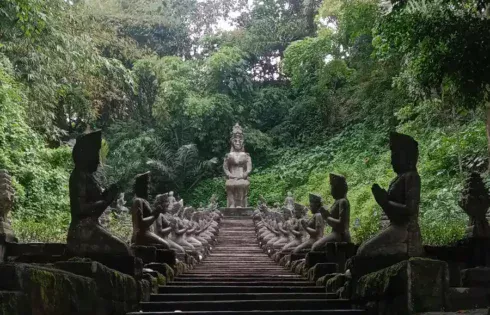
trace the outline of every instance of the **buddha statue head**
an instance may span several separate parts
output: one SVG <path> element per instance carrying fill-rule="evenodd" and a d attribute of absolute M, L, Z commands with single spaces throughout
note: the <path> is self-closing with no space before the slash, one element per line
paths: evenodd
<path fill-rule="evenodd" d="M 314 194 L 309 194 L 309 199 L 310 209 L 313 214 L 315 214 L 319 212 L 321 207 L 322 207 L 322 200 L 321 196 Z"/>
<path fill-rule="evenodd" d="M 334 199 L 340 199 L 345 198 L 348 190 L 348 186 L 345 177 L 338 175 L 334 174 L 330 174 L 329 177 L 330 178 L 331 194 Z"/>
<path fill-rule="evenodd" d="M 401 174 L 412 171 L 415 171 L 418 160 L 418 143 L 411 137 L 407 135 L 394 132 L 393 131 L 390 135 L 391 162 L 393 169 L 397 174 Z"/>
<path fill-rule="evenodd" d="M 148 199 L 149 193 L 150 173 L 151 172 L 144 172 L 146 173 L 139 174 L 135 176 L 134 187 L 134 192 L 137 197 L 145 199 Z"/>
<path fill-rule="evenodd" d="M 73 160 L 75 164 L 75 168 L 84 171 L 91 173 L 94 173 L 97 169 L 100 162 L 100 158 L 99 154 L 101 146 L 102 140 L 102 136 L 101 131 L 97 131 L 88 133 L 78 137 L 72 153 Z"/>
<path fill-rule="evenodd" d="M 166 193 L 164 194 L 160 194 L 156 196 L 153 205 L 154 209 L 160 213 L 164 214 L 168 211 L 169 205 L 168 194 Z"/>
<path fill-rule="evenodd" d="M 232 152 L 244 152 L 244 136 L 242 128 L 237 122 L 236 124 L 233 128 L 231 138 Z"/>
<path fill-rule="evenodd" d="M 295 203 L 294 206 L 294 214 L 296 219 L 299 219 L 303 217 L 304 216 L 305 208 L 304 206 L 298 203 Z"/>

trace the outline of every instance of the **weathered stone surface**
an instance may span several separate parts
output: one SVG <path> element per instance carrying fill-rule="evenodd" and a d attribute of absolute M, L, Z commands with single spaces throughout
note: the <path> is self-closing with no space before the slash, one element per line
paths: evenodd
<path fill-rule="evenodd" d="M 149 273 L 144 272 L 143 275 L 143 279 L 147 281 L 149 283 L 150 289 L 151 294 L 157 294 L 158 292 L 158 286 L 159 288 L 158 280 L 157 278 L 153 276 Z"/>
<path fill-rule="evenodd" d="M 412 258 L 408 260 L 376 272 L 368 274 L 360 278 L 353 293 L 353 299 L 361 303 L 375 302 L 378 308 L 378 312 L 385 314 L 412 314 L 417 312 L 436 311 L 444 310 L 447 305 L 447 296 L 449 285 L 449 276 L 447 264 L 445 262 L 428 259 L 416 258 Z"/>
<path fill-rule="evenodd" d="M 27 296 L 23 292 L 9 291 L 0 291 L 0 315 L 22 315 L 29 314 L 30 310 L 26 301 L 28 301 Z"/>
<path fill-rule="evenodd" d="M 130 247 L 132 251 L 133 251 L 134 255 L 142 260 L 144 264 L 147 264 L 152 262 L 156 262 L 156 251 L 157 251 L 156 247 L 152 246 L 138 246 L 134 245 Z"/>
<path fill-rule="evenodd" d="M 327 256 L 327 252 L 325 251 L 311 251 L 305 255 L 305 267 L 309 269 L 320 263 L 327 263 L 328 261 Z"/>
<path fill-rule="evenodd" d="M 324 275 L 336 273 L 338 272 L 338 265 L 334 263 L 319 263 L 309 269 L 308 272 L 307 276 L 310 281 L 315 281 L 321 277 L 326 276 Z M 306 268 L 306 262 L 305 264 L 305 270 Z"/>
<path fill-rule="evenodd" d="M 160 273 L 165 276 L 168 281 L 173 281 L 174 279 L 175 274 L 173 269 L 167 264 L 161 263 L 151 263 L 146 265 L 145 266 L 145 267 L 159 272 Z"/>
<path fill-rule="evenodd" d="M 56 268 L 63 270 L 82 276 L 94 279 L 97 286 L 98 292 L 97 296 L 103 299 L 113 301 L 121 301 L 131 303 L 135 306 L 138 302 L 137 291 L 137 285 L 136 281 L 133 277 L 109 268 L 97 262 L 88 260 L 82 261 L 76 261 L 59 262 L 55 264 Z"/>
<path fill-rule="evenodd" d="M 157 249 L 156 254 L 156 258 L 155 262 L 165 264 L 169 264 L 167 265 L 173 266 L 176 264 L 176 260 L 177 258 L 175 250 L 171 250 Z"/>
<path fill-rule="evenodd" d="M 31 314 L 40 315 L 64 315 L 69 314 L 78 315 L 84 314 L 88 315 L 97 314 L 97 287 L 94 281 L 90 278 L 76 275 L 65 271 L 24 264 L 4 264 L 0 266 L 0 273 L 2 280 L 0 283 L 0 291 L 22 291 L 27 299 L 23 301 L 24 305 L 30 305 L 30 309 L 21 315 L 27 315 Z"/>
<path fill-rule="evenodd" d="M 33 255 L 47 255 L 60 256 L 67 255 L 67 249 L 66 244 L 56 243 L 7 243 L 7 250 L 6 254 L 10 257 L 12 256 Z"/>
<path fill-rule="evenodd" d="M 339 289 L 343 287 L 346 281 L 347 277 L 343 274 L 336 274 L 328 280 L 327 279 L 326 286 L 326 291 L 329 293 L 337 293 Z"/>
<path fill-rule="evenodd" d="M 99 262 L 107 267 L 132 276 L 139 280 L 142 276 L 143 262 L 140 258 L 132 256 L 126 256 L 104 255 L 97 255 L 93 254 L 88 256 L 91 260 Z"/>
<path fill-rule="evenodd" d="M 475 309 L 487 307 L 490 305 L 490 289 L 486 288 L 468 288 L 461 287 L 457 288 L 449 288 L 448 294 L 448 298 L 449 304 L 448 310 L 452 311 L 465 310 Z"/>
<path fill-rule="evenodd" d="M 237 123 L 233 128 L 231 140 L 231 151 L 224 157 L 223 169 L 227 178 L 226 184 L 227 202 L 227 208 L 246 208 L 248 205 L 247 197 L 250 184 L 248 177 L 252 170 L 252 162 L 249 154 L 244 151 L 244 135 L 241 126 Z"/>
<path fill-rule="evenodd" d="M 490 268 L 486 267 L 478 267 L 462 270 L 461 271 L 461 279 L 463 287 L 483 287 L 490 288 Z"/>
<path fill-rule="evenodd" d="M 407 254 L 399 254 L 397 255 L 387 255 L 375 257 L 363 256 L 354 256 L 347 260 L 346 265 L 346 269 L 348 269 L 352 275 L 353 279 L 359 278 L 367 274 L 377 271 L 406 260 L 409 258 Z"/>
<path fill-rule="evenodd" d="M 316 280 L 316 285 L 318 286 L 322 286 L 326 287 L 327 282 L 332 278 L 340 274 L 338 273 L 331 273 L 333 274 L 328 274 L 321 277 Z"/>
<path fill-rule="evenodd" d="M 142 279 L 138 281 L 138 284 L 137 289 L 138 287 L 137 295 L 139 300 L 143 302 L 147 302 L 150 301 L 151 291 L 151 286 L 149 281 L 145 279 Z"/>

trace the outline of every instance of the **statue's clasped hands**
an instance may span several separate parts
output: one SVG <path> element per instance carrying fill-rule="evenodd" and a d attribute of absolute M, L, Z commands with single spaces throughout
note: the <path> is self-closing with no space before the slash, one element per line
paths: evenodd
<path fill-rule="evenodd" d="M 388 194 L 386 190 L 382 188 L 377 184 L 374 184 L 372 187 L 372 192 L 375 199 L 378 204 L 382 207 L 388 203 Z"/>

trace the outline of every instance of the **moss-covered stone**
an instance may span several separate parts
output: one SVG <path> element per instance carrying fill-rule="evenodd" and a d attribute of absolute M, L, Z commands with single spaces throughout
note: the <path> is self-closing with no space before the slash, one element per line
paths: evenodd
<path fill-rule="evenodd" d="M 343 287 L 345 283 L 347 278 L 346 277 L 344 274 L 337 274 L 326 281 L 326 291 L 329 293 L 337 293 L 338 290 Z"/>
<path fill-rule="evenodd" d="M 155 263 L 150 263 L 152 264 L 147 264 L 145 267 L 159 272 L 160 273 L 165 276 L 166 280 L 171 282 L 172 281 L 174 280 L 175 274 L 173 269 L 167 264 Z"/>
<path fill-rule="evenodd" d="M 340 273 L 334 273 L 332 274 L 328 274 L 321 277 L 316 280 L 316 285 L 319 286 L 326 286 L 327 281 L 334 277 L 338 275 Z"/>
<path fill-rule="evenodd" d="M 143 279 L 148 281 L 150 285 L 150 290 L 151 294 L 157 294 L 158 292 L 159 286 L 157 277 L 153 277 L 152 275 L 148 273 L 144 273 L 143 278 Z"/>
<path fill-rule="evenodd" d="M 338 272 L 338 265 L 334 263 L 318 263 L 308 270 L 307 276 L 310 281 L 315 281 L 320 278 L 328 274 L 333 274 Z"/>
<path fill-rule="evenodd" d="M 385 314 L 412 314 L 416 312 L 435 311 L 443 311 L 447 304 L 447 295 L 449 284 L 448 271 L 448 267 L 445 262 L 428 259 L 418 258 L 412 258 L 376 272 L 365 275 L 358 280 L 353 295 L 354 300 L 366 303 L 371 301 L 378 301 L 379 307 L 383 308 Z"/>
<path fill-rule="evenodd" d="M 5 264 L 0 266 L 0 275 L 2 279 L 0 283 L 0 290 L 22 291 L 28 299 L 26 305 L 30 305 L 30 309 L 35 311 L 35 315 L 62 315 L 71 314 L 75 315 L 90 314 L 95 314 L 97 306 L 97 288 L 95 283 L 92 279 L 59 270 L 24 264 Z M 25 314 L 29 314 L 33 311 L 31 311 Z"/>
<path fill-rule="evenodd" d="M 85 259 L 81 260 L 74 260 L 56 263 L 54 267 L 79 275 L 91 278 L 96 282 L 98 291 L 98 297 L 111 301 L 118 301 L 136 304 L 139 302 L 137 296 L 137 287 L 136 280 L 130 276 L 109 268 L 99 263 Z"/>

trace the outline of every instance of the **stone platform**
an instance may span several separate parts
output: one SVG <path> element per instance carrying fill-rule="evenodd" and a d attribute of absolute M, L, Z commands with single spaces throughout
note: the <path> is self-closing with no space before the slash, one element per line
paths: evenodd
<path fill-rule="evenodd" d="M 226 217 L 252 217 L 254 210 L 254 208 L 248 207 L 244 208 L 220 208 L 221 213 Z"/>

